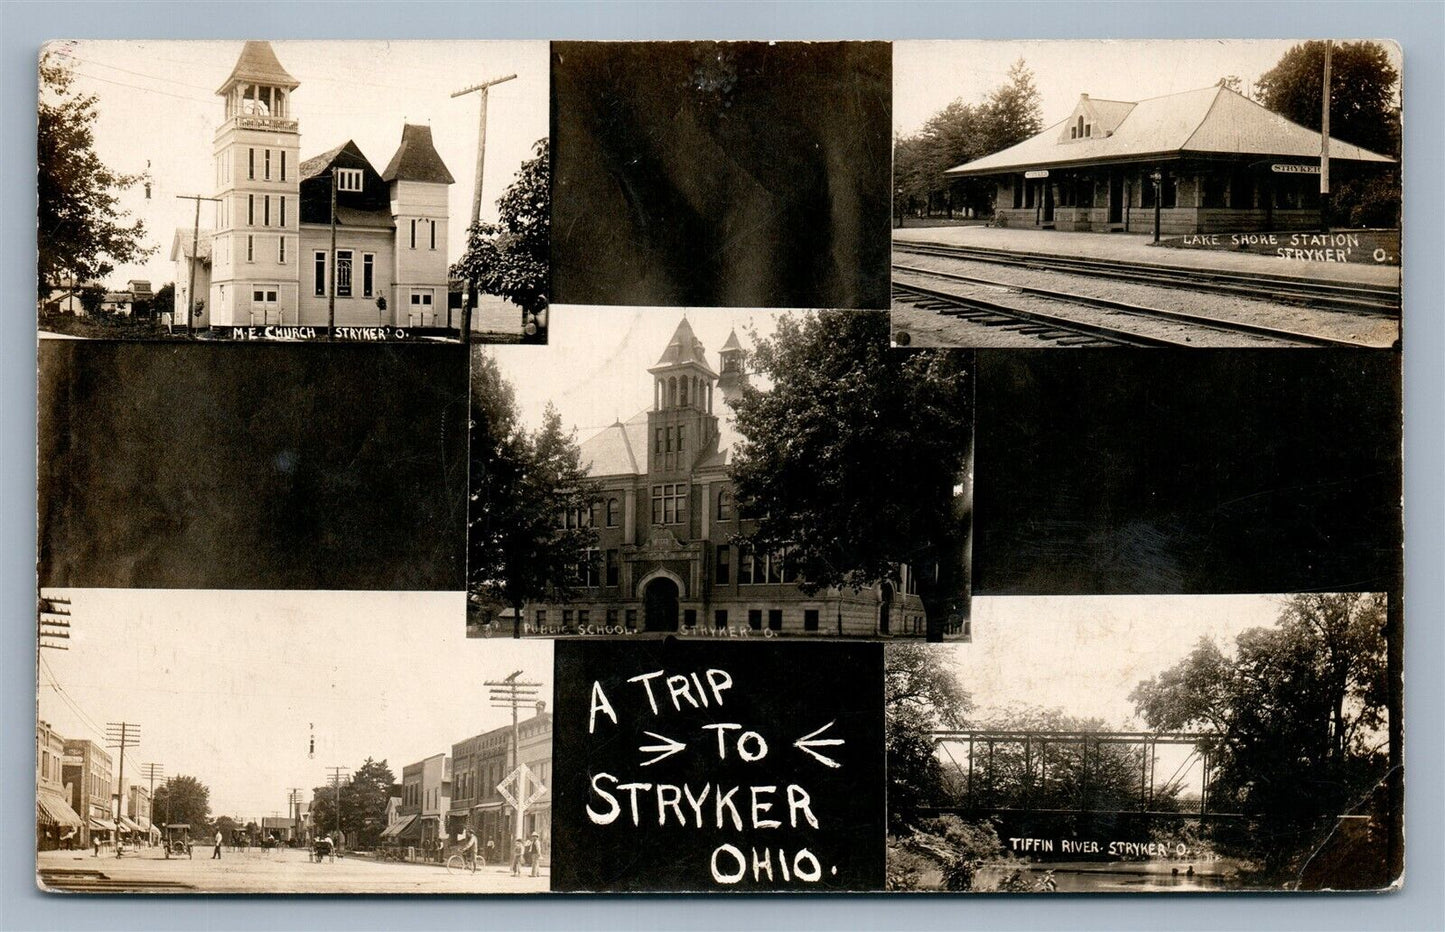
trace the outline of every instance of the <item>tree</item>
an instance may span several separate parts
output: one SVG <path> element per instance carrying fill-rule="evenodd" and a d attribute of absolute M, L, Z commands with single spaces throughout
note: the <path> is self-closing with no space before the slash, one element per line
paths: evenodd
<path fill-rule="evenodd" d="M 338 790 L 334 785 L 315 787 L 309 811 L 317 833 L 331 832 L 337 828 L 336 803 L 339 795 L 341 816 L 340 827 L 350 848 L 375 846 L 380 832 L 385 826 L 386 809 L 395 778 L 385 759 L 378 761 L 369 757 Z"/>
<path fill-rule="evenodd" d="M 747 385 L 735 407 L 739 431 L 746 437 L 731 468 L 741 517 L 757 523 L 742 541 L 759 553 L 787 551 L 805 592 L 843 585 L 857 590 L 899 577 L 900 564 L 909 564 L 915 571 L 932 635 L 940 631 L 944 619 L 960 609 L 966 586 L 962 546 L 967 530 L 961 487 L 972 436 L 972 388 L 968 357 L 946 351 L 897 351 L 890 349 L 887 312 L 822 311 L 782 317 L 772 338 L 755 340 L 751 362 L 773 385 L 767 392 Z"/>
<path fill-rule="evenodd" d="M 199 833 L 210 823 L 209 788 L 193 776 L 179 775 L 169 778 L 155 790 L 152 811 L 168 824 L 188 824 L 194 833 Z"/>
<path fill-rule="evenodd" d="M 542 428 L 529 434 L 519 423 L 512 387 L 505 382 L 493 357 L 478 353 L 472 361 L 472 401 L 469 591 L 472 602 L 490 601 L 510 606 L 515 612 L 516 635 L 520 635 L 521 611 L 525 602 L 547 598 L 566 600 L 579 583 L 578 569 L 598 539 L 589 519 L 597 494 L 595 484 L 588 479 L 574 435 L 563 431 L 559 413 L 549 403 Z"/>
<path fill-rule="evenodd" d="M 88 315 L 93 316 L 99 314 L 103 305 L 106 292 L 104 288 L 96 285 L 84 285 L 79 292 L 81 307 Z"/>
<path fill-rule="evenodd" d="M 467 244 L 463 256 L 452 266 L 451 275 L 477 284 L 484 292 L 505 297 L 521 308 L 535 327 L 535 319 L 547 306 L 550 224 L 549 161 L 548 140 L 544 138 L 534 145 L 534 157 L 522 163 L 512 184 L 497 202 L 499 219 L 497 223 L 479 222 L 469 227 Z M 470 327 L 470 314 L 468 310 L 466 326 Z"/>
<path fill-rule="evenodd" d="M 1206 742 L 1217 775 L 1209 790 L 1217 808 L 1232 806 L 1252 817 L 1262 829 L 1228 840 L 1261 857 L 1269 868 L 1284 869 L 1311 849 L 1339 815 L 1349 810 L 1385 775 L 1384 728 L 1386 724 L 1385 597 L 1354 594 L 1307 594 L 1290 597 L 1275 627 L 1250 629 L 1237 636 L 1233 657 L 1203 639 L 1181 663 L 1139 685 L 1130 696 L 1140 713 L 1154 729 L 1206 728 L 1217 737 Z"/>
<path fill-rule="evenodd" d="M 174 309 L 175 297 L 174 283 L 169 282 L 156 290 L 149 302 L 148 315 L 151 319 L 158 319 L 160 314 L 170 312 Z M 135 312 L 140 316 L 140 309 Z"/>
<path fill-rule="evenodd" d="M 953 672 L 943 664 L 947 654 L 925 644 L 902 642 L 887 645 L 885 652 L 885 701 L 886 763 L 889 780 L 888 821 L 890 834 L 901 835 L 911 830 L 920 821 L 920 810 L 949 802 L 942 767 L 930 732 L 940 728 L 960 728 L 973 703 Z"/>
<path fill-rule="evenodd" d="M 1010 68 L 1007 81 L 993 90 L 980 110 L 981 155 L 993 153 L 1017 144 L 1039 133 L 1042 128 L 1042 112 L 1039 93 L 1034 83 L 1034 75 L 1021 57 Z"/>
<path fill-rule="evenodd" d="M 1382 43 L 1370 41 L 1335 43 L 1331 52 L 1330 136 L 1384 155 L 1398 157 L 1401 150 L 1400 116 L 1398 107 L 1399 75 Z M 1254 89 L 1259 103 L 1303 126 L 1318 131 L 1322 125 L 1323 60 L 1326 43 L 1313 40 L 1291 47 L 1273 68 L 1259 78 Z M 1398 225 L 1401 189 L 1398 165 L 1386 170 L 1377 169 L 1366 175 L 1343 175 L 1332 184 L 1331 220 L 1356 226 L 1389 227 Z"/>
<path fill-rule="evenodd" d="M 93 126 L 97 117 L 97 97 L 76 92 L 71 67 L 53 52 L 45 52 L 39 65 L 41 92 L 38 108 L 38 295 L 47 297 L 51 289 L 67 278 L 76 282 L 104 278 L 120 263 L 135 261 L 152 254 L 157 247 L 145 245 L 146 231 L 142 221 L 127 223 L 128 212 L 119 208 L 118 191 L 142 181 L 143 176 L 117 173 L 106 166 L 94 152 Z"/>

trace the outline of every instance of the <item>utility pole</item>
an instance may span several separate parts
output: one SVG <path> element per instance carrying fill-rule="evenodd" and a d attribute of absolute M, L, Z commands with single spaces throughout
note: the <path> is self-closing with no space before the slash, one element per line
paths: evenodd
<path fill-rule="evenodd" d="M 107 748 L 119 748 L 119 767 L 117 779 L 115 818 L 117 824 L 117 836 L 119 832 L 119 824 L 123 815 L 125 788 L 124 775 L 125 753 L 127 747 L 134 747 L 139 745 L 139 726 L 125 721 L 107 723 Z M 117 851 L 119 849 L 117 837 Z"/>
<path fill-rule="evenodd" d="M 337 261 L 336 256 L 337 222 L 337 199 L 338 183 L 334 164 L 330 172 L 330 286 L 328 290 L 328 340 L 335 340 L 335 310 Z"/>
<path fill-rule="evenodd" d="M 520 680 L 523 671 L 518 670 L 501 680 L 483 682 L 490 689 L 490 703 L 492 707 L 512 709 L 512 736 L 509 775 L 520 769 L 519 726 L 518 708 L 524 702 L 536 702 L 541 684 Z M 515 793 L 514 844 L 520 846 L 523 840 L 523 819 L 528 791 L 524 777 L 519 776 Z"/>
<path fill-rule="evenodd" d="M 476 91 L 480 99 L 479 131 L 475 177 L 472 205 L 471 225 L 468 229 L 467 241 L 470 245 L 471 233 L 480 221 L 488 108 L 489 88 L 516 78 L 517 74 L 511 74 L 467 87 L 450 94 L 453 99 Z M 467 302 L 462 310 L 462 343 L 470 343 L 472 314 L 478 295 L 478 284 L 474 274 L 469 274 Z"/>
<path fill-rule="evenodd" d="M 1323 67 L 1321 118 L 1321 155 L 1319 192 L 1320 196 L 1320 220 L 1322 233 L 1329 230 L 1328 213 L 1330 194 L 1330 182 L 1329 178 L 1330 162 L 1331 61 L 1332 53 L 1332 40 L 1326 39 L 1325 43 Z"/>
<path fill-rule="evenodd" d="M 341 833 L 340 789 L 343 782 L 343 777 L 350 768 L 335 766 L 326 768 L 331 772 L 328 781 L 335 789 L 335 823 L 338 834 Z"/>
<path fill-rule="evenodd" d="M 154 800 L 154 784 L 156 779 L 164 777 L 162 765 L 154 763 L 146 763 L 141 765 L 143 774 L 148 780 L 148 819 L 153 827 L 155 823 Z"/>
<path fill-rule="evenodd" d="M 302 797 L 302 788 L 297 787 L 289 788 L 288 803 L 288 815 L 293 818 L 292 835 L 292 840 L 299 838 L 300 831 L 299 808 Z"/>
<path fill-rule="evenodd" d="M 47 597 L 42 594 L 38 599 L 37 612 L 36 689 L 37 718 L 39 714 L 40 688 L 40 651 L 44 649 L 68 650 L 68 641 L 70 637 L 70 602 L 69 598 Z"/>
<path fill-rule="evenodd" d="M 220 203 L 220 199 L 203 197 L 198 195 L 175 195 L 179 199 L 187 199 L 195 201 L 195 213 L 192 248 L 190 258 L 185 327 L 188 336 L 192 334 L 192 322 L 195 312 L 195 297 L 194 292 L 196 263 L 198 259 L 199 219 L 200 205 L 202 201 L 208 201 Z M 174 319 L 172 325 L 174 329 Z"/>

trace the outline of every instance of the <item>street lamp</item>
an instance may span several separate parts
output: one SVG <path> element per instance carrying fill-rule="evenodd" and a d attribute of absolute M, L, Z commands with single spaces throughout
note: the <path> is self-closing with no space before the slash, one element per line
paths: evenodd
<path fill-rule="evenodd" d="M 1160 241 L 1160 233 L 1163 173 L 1157 167 L 1149 176 L 1154 188 L 1154 209 L 1153 242 L 1157 245 Z"/>

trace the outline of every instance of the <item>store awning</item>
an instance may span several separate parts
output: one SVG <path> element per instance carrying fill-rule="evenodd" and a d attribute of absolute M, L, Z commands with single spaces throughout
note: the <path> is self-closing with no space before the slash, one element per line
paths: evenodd
<path fill-rule="evenodd" d="M 497 801 L 475 805 L 473 808 L 474 811 L 491 811 L 503 808 L 503 801 Z"/>
<path fill-rule="evenodd" d="M 92 831 L 111 832 L 114 830 L 114 826 L 92 818 L 90 820 L 90 827 Z"/>
<path fill-rule="evenodd" d="M 119 822 L 122 830 L 134 834 L 146 834 L 145 830 L 139 824 L 125 816 L 121 816 Z"/>
<path fill-rule="evenodd" d="M 409 827 L 416 822 L 417 817 L 414 815 L 409 815 L 402 818 L 398 821 L 389 825 L 380 833 L 380 837 L 385 839 L 392 838 L 397 838 Z"/>
<path fill-rule="evenodd" d="M 81 827 L 84 823 L 78 814 L 61 798 L 47 794 L 37 795 L 37 819 L 44 824 L 50 824 L 74 827 Z"/>

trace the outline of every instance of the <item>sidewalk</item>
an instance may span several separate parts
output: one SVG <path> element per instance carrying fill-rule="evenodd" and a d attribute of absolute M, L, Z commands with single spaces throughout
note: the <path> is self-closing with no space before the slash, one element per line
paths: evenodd
<path fill-rule="evenodd" d="M 1189 269 L 1232 271 L 1333 282 L 1399 287 L 1400 266 L 1374 266 L 1356 263 L 1299 262 L 1268 256 L 1212 250 L 1155 247 L 1150 234 L 1061 232 L 1049 230 L 998 228 L 974 225 L 949 227 L 906 227 L 892 230 L 894 242 L 934 243 L 1127 262 L 1135 262 Z"/>

